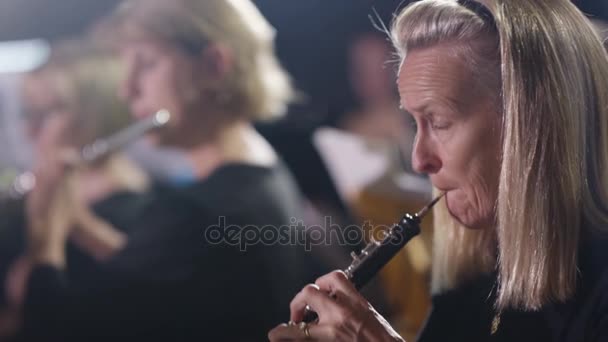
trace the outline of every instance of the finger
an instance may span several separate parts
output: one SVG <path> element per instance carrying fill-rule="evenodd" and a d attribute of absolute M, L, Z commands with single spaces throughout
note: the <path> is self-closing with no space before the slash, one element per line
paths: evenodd
<path fill-rule="evenodd" d="M 343 271 L 334 271 L 323 276 L 317 279 L 315 283 L 321 290 L 333 294 L 342 293 L 348 297 L 355 298 L 361 297 L 360 293 L 359 293 Z"/>
<path fill-rule="evenodd" d="M 35 175 L 36 185 L 32 192 L 28 197 L 27 206 L 28 216 L 32 221 L 36 220 L 40 220 L 44 221 L 48 207 L 52 203 L 61 187 L 66 186 L 63 185 L 66 174 L 66 170 L 65 166 L 57 164 L 51 164 L 47 167 L 40 170 Z"/>
<path fill-rule="evenodd" d="M 307 325 L 308 335 L 307 335 L 305 329 L 300 330 L 305 340 L 310 341 L 334 342 L 347 341 L 345 340 L 352 341 L 352 338 L 348 339 L 340 338 L 340 335 L 337 331 L 334 326 L 317 324 L 311 324 Z"/>
<path fill-rule="evenodd" d="M 338 304 L 327 293 L 320 291 L 319 287 L 313 284 L 309 284 L 300 292 L 296 295 L 290 304 L 290 308 L 291 314 L 290 319 L 295 322 L 301 322 L 307 310 L 307 306 L 310 306 L 318 315 L 321 320 L 323 316 L 330 315 L 338 308 Z"/>
<path fill-rule="evenodd" d="M 326 325 L 308 324 L 303 327 L 300 325 L 293 325 L 281 324 L 269 332 L 268 337 L 271 342 L 288 341 L 333 341 L 331 342 L 339 341 L 339 335 L 333 327 Z"/>
<path fill-rule="evenodd" d="M 35 174 L 36 183 L 36 187 L 34 188 L 34 192 L 42 195 L 42 197 L 52 196 L 52 194 L 59 185 L 60 182 L 64 175 L 65 171 L 63 167 L 59 165 L 55 165 L 49 164 L 47 167 Z"/>
<path fill-rule="evenodd" d="M 67 167 L 76 167 L 81 165 L 82 161 L 80 155 L 76 149 L 74 148 L 62 148 L 59 154 L 59 161 Z"/>
<path fill-rule="evenodd" d="M 286 324 L 281 324 L 273 329 L 268 333 L 268 337 L 271 342 L 288 341 L 296 341 L 300 333 L 296 326 L 290 326 Z"/>
<path fill-rule="evenodd" d="M 67 135 L 69 124 L 69 118 L 65 115 L 51 115 L 46 121 L 40 132 L 38 140 L 38 146 L 37 146 L 40 151 L 47 151 L 54 148 L 64 142 Z"/>
<path fill-rule="evenodd" d="M 41 161 L 36 172 L 36 179 L 41 185 L 54 184 L 65 177 L 67 173 L 77 165 L 79 160 L 78 155 L 75 149 L 67 148 L 58 151 L 51 156 L 41 156 Z"/>

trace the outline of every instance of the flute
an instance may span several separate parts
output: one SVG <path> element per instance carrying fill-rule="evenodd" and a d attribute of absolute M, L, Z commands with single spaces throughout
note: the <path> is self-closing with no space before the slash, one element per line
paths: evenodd
<path fill-rule="evenodd" d="M 445 194 L 445 192 L 435 198 L 428 204 L 415 214 L 407 214 L 385 234 L 382 240 L 378 241 L 372 238 L 358 256 L 355 252 L 350 253 L 353 261 L 344 271 L 347 277 L 353 284 L 358 291 L 363 287 L 395 256 L 409 241 L 420 233 L 420 223 L 430 210 Z M 303 322 L 308 323 L 314 322 L 318 319 L 318 315 L 307 305 Z"/>
<path fill-rule="evenodd" d="M 127 145 L 150 131 L 158 129 L 164 126 L 169 122 L 171 115 L 169 111 L 164 109 L 158 111 L 151 116 L 138 121 L 132 124 L 120 131 L 104 139 L 99 139 L 81 149 L 77 162 L 84 164 L 92 164 L 106 157 L 117 150 Z M 16 177 L 10 186 L 8 190 L 0 194 L 0 197 L 7 198 L 13 200 L 18 200 L 22 198 L 34 188 L 36 184 L 36 180 L 33 172 L 24 172 Z"/>

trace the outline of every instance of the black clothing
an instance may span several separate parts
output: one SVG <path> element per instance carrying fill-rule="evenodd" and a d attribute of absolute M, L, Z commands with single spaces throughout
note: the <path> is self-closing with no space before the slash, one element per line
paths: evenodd
<path fill-rule="evenodd" d="M 8 201 L 0 204 L 1 217 L 0 224 L 0 307 L 7 305 L 6 298 L 6 276 L 13 262 L 26 251 L 26 221 L 24 203 L 23 199 L 18 201 Z M 145 205 L 147 199 L 140 194 L 128 191 L 120 191 L 110 195 L 105 198 L 94 203 L 91 207 L 93 213 L 115 227 L 122 230 L 130 226 L 137 216 L 138 211 Z M 68 277 L 75 280 L 82 279 L 97 265 L 97 261 L 88 253 L 82 250 L 72 242 L 68 241 L 66 253 L 66 260 L 68 267 Z"/>
<path fill-rule="evenodd" d="M 26 307 L 24 340 L 81 341 L 162 340 L 167 341 L 217 341 L 266 340 L 267 331 L 289 317 L 289 302 L 305 283 L 314 281 L 313 274 L 304 274 L 306 255 L 295 245 L 287 243 L 277 244 L 272 241 L 253 242 L 255 230 L 267 226 L 293 230 L 289 226 L 293 217 L 297 217 L 298 200 L 296 189 L 287 171 L 280 165 L 270 168 L 231 164 L 218 169 L 204 181 L 177 189 L 167 189 L 144 210 L 146 214 L 131 231 L 127 247 L 97 273 L 94 281 L 76 286 L 65 279 L 62 272 L 52 267 L 38 266 L 30 278 Z M 237 234 L 247 237 L 250 244 L 242 251 Z M 215 239 L 223 233 L 225 240 Z"/>
<path fill-rule="evenodd" d="M 508 311 L 501 314 L 498 329 L 494 335 L 491 334 L 491 326 L 495 316 L 494 308 L 496 281 L 495 275 L 480 277 L 469 284 L 433 297 L 433 308 L 426 324 L 417 341 L 423 342 L 446 341 L 519 341 L 591 342 L 608 341 L 608 241 L 606 237 L 589 235 L 581 245 L 578 262 L 580 271 L 575 296 L 564 303 L 553 303 L 545 306 L 538 312 Z"/>

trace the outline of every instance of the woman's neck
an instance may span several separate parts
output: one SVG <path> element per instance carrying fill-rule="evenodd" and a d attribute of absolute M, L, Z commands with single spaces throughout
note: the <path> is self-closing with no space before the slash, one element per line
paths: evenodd
<path fill-rule="evenodd" d="M 270 167 L 276 162 L 277 157 L 273 149 L 263 137 L 247 122 L 237 122 L 230 125 L 224 126 L 215 136 L 213 140 L 202 142 L 186 151 L 186 154 L 191 162 L 197 179 L 205 179 L 217 169 L 225 164 L 234 163 L 238 163 Z"/>

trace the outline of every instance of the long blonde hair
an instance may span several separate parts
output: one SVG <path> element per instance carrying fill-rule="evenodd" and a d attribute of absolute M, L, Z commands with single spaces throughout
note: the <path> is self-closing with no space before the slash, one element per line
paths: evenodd
<path fill-rule="evenodd" d="M 510 308 L 536 310 L 550 302 L 568 300 L 576 290 L 578 248 L 582 233 L 608 224 L 608 95 L 608 57 L 600 39 L 584 16 L 568 0 L 483 0 L 493 17 L 491 21 L 475 10 L 451 0 L 423 0 L 407 7 L 395 19 L 392 30 L 394 44 L 404 59 L 412 49 L 421 49 L 448 42 L 457 43 L 465 52 L 473 73 L 495 94 L 502 113 L 502 159 L 498 198 L 496 203 L 497 229 L 476 231 L 458 225 L 449 215 L 444 205 L 437 207 L 434 248 L 433 291 L 437 293 L 463 284 L 478 275 L 496 270 L 498 277 L 497 310 Z"/>
<path fill-rule="evenodd" d="M 294 99 L 295 93 L 288 75 L 281 66 L 275 54 L 274 40 L 276 32 L 250 0 L 127 0 L 118 9 L 113 17 L 114 21 L 120 24 L 134 25 L 144 30 L 146 34 L 170 43 L 191 54 L 199 54 L 207 45 L 216 43 L 228 47 L 232 53 L 234 68 L 222 82 L 219 96 L 229 96 L 228 100 L 221 101 L 223 106 L 227 109 L 253 120 L 271 119 L 285 112 L 289 103 Z"/>

